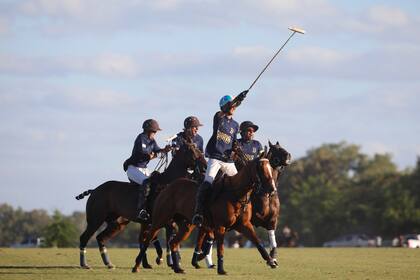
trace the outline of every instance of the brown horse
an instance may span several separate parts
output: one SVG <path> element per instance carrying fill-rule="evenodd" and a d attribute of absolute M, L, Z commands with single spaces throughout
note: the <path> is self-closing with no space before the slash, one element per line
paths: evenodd
<path fill-rule="evenodd" d="M 267 158 L 259 158 L 255 160 L 248 162 L 246 166 L 234 176 L 229 177 L 227 176 L 223 177 L 213 185 L 213 199 L 203 225 L 210 230 L 214 230 L 218 244 L 217 248 L 218 256 L 218 274 L 225 274 L 223 266 L 224 236 L 226 229 L 234 229 L 242 233 L 256 245 L 264 260 L 272 267 L 276 267 L 274 262 L 258 239 L 251 223 L 251 212 L 245 210 L 248 204 L 251 194 L 257 187 L 262 186 L 272 192 L 276 190 L 272 176 L 272 168 Z M 161 192 L 157 198 L 153 210 L 153 221 L 139 254 L 136 259 L 132 272 L 137 272 L 150 242 L 157 234 L 159 230 L 173 218 L 177 219 L 179 230 L 176 236 L 170 241 L 171 255 L 173 262 L 173 270 L 177 273 L 182 273 L 185 271 L 180 268 L 178 256 L 177 252 L 179 244 L 188 237 L 195 226 L 190 223 L 194 211 L 195 201 L 198 186 L 197 182 L 186 179 L 177 179 Z"/>
<path fill-rule="evenodd" d="M 259 191 L 252 192 L 251 199 L 252 208 L 248 207 L 246 211 L 252 211 L 251 223 L 256 227 L 260 226 L 268 230 L 270 245 L 270 255 L 273 259 L 274 263 L 277 265 L 276 255 L 277 256 L 276 249 L 277 245 L 275 237 L 275 232 L 277 225 L 280 212 L 280 203 L 277 191 L 270 193 L 266 192 L 265 188 L 260 188 Z M 277 185 L 279 176 L 283 168 L 290 164 L 291 156 L 278 142 L 274 145 L 269 140 L 269 150 L 267 156 L 273 169 L 273 179 L 277 187 Z M 210 233 L 210 237 L 207 237 L 207 242 L 202 245 L 205 238 L 206 232 L 204 229 L 200 229 L 197 239 L 195 250 L 191 263 L 196 268 L 200 268 L 198 261 L 202 260 L 209 252 L 212 247 L 208 245 L 212 243 L 212 233 Z M 238 171 L 246 164 L 246 160 L 244 156 L 241 156 L 240 151 L 237 151 L 238 157 L 237 161 Z"/>
<path fill-rule="evenodd" d="M 106 228 L 96 237 L 103 262 L 109 268 L 114 268 L 108 257 L 105 243 L 108 239 L 112 238 L 122 231 L 130 221 L 138 222 L 137 215 L 137 211 L 138 185 L 129 182 L 109 181 L 102 184 L 95 189 L 86 191 L 76 197 L 78 200 L 90 195 L 86 205 L 86 213 L 87 227 L 80 237 L 80 266 L 83 268 L 90 268 L 86 260 L 86 247 L 87 243 L 92 236 L 105 221 L 107 224 Z M 166 185 L 178 178 L 186 177 L 188 174 L 187 170 L 198 165 L 205 166 L 206 164 L 204 157 L 200 150 L 193 144 L 190 141 L 185 143 L 175 155 L 168 167 L 162 174 L 155 172 L 151 177 L 152 186 L 148 199 L 148 203 L 152 203 L 160 190 Z M 139 235 L 139 243 L 143 241 L 145 232 L 150 224 L 142 223 L 141 231 Z M 162 252 L 158 252 L 161 258 Z M 148 208 L 153 208 L 150 204 Z M 146 264 L 148 259 L 145 259 Z"/>
<path fill-rule="evenodd" d="M 252 211 L 252 217 L 251 222 L 254 226 L 259 227 L 261 226 L 267 230 L 270 244 L 270 254 L 277 266 L 277 243 L 275 237 L 275 233 L 280 213 L 280 202 L 277 190 L 273 193 L 269 194 L 265 192 L 254 192 L 251 197 Z M 267 156 L 273 169 L 273 176 L 276 186 L 278 186 L 278 179 L 283 168 L 290 164 L 291 156 L 284 148 L 282 148 L 278 142 L 274 145 L 269 141 L 269 146 L 270 148 Z"/>

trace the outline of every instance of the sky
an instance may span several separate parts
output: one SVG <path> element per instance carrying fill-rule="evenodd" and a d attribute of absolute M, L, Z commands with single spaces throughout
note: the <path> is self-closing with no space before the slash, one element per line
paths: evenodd
<path fill-rule="evenodd" d="M 261 127 L 254 137 L 263 143 L 279 141 L 296 159 L 305 155 L 307 151 L 323 144 L 343 141 L 360 146 L 365 154 L 389 153 L 400 170 L 413 167 L 420 152 L 420 28 L 420 1 L 396 1 L 260 0 L 256 1 L 188 0 L 121 1 L 109 0 L 0 0 L 0 201 L 26 210 L 41 208 L 51 211 L 57 209 L 65 213 L 84 210 L 86 201 L 75 201 L 74 196 L 87 189 L 93 188 L 108 180 L 127 180 L 121 164 L 130 155 L 135 137 L 141 132 L 141 124 L 146 119 L 155 118 L 163 129 L 157 136 L 158 145 L 164 146 L 165 139 L 180 131 L 187 116 L 196 115 L 204 125 L 199 131 L 206 143 L 211 134 L 212 118 L 223 95 L 235 95 L 248 88 L 261 70 L 291 33 L 287 27 L 297 26 L 307 30 L 305 35 L 296 34 L 253 88 L 234 116 L 237 121 L 251 120 Z"/>

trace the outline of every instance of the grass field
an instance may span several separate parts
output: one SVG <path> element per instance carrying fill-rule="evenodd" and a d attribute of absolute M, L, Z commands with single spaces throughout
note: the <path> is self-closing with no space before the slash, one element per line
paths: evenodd
<path fill-rule="evenodd" d="M 299 248 L 297 249 L 279 249 L 279 258 L 280 266 L 276 269 L 270 269 L 260 257 L 256 249 L 226 249 L 225 254 L 225 268 L 230 279 L 340 279 L 420 279 L 420 249 L 370 248 L 336 249 L 324 248 Z M 78 269 L 79 249 L 18 249 L 0 248 L 0 279 L 56 279 L 60 280 L 73 279 L 159 279 L 167 278 L 180 279 L 219 279 L 227 276 L 218 276 L 215 270 L 205 269 L 194 269 L 190 264 L 192 249 L 182 249 L 182 266 L 187 272 L 183 275 L 176 275 L 165 264 L 160 266 L 154 265 L 154 270 L 143 270 L 136 274 L 131 273 L 131 268 L 138 251 L 134 249 L 109 249 L 110 258 L 117 268 L 113 270 L 109 270 L 103 266 L 97 249 L 88 249 L 88 262 L 94 268 L 90 270 Z M 149 256 L 149 262 L 154 261 L 155 251 L 150 251 Z"/>

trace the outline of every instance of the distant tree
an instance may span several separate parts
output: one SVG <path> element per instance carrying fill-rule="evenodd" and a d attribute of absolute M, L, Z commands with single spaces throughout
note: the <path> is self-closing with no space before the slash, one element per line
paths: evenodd
<path fill-rule="evenodd" d="M 45 246 L 50 247 L 72 247 L 76 246 L 78 239 L 78 234 L 76 226 L 71 222 L 69 218 L 64 217 L 57 209 L 54 213 L 52 223 L 47 226 L 44 231 L 45 241 Z"/>
<path fill-rule="evenodd" d="M 8 246 L 14 243 L 23 241 L 23 237 L 18 229 L 16 225 L 23 215 L 23 211 L 19 208 L 16 212 L 13 207 L 7 204 L 0 204 L 0 246 Z"/>

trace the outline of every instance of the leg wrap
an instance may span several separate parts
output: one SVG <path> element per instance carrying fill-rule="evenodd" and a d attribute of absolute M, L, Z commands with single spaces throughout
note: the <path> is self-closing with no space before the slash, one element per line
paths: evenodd
<path fill-rule="evenodd" d="M 270 249 L 276 248 L 277 246 L 275 235 L 275 231 L 273 230 L 268 230 L 268 234 L 270 243 Z"/>
<path fill-rule="evenodd" d="M 224 269 L 224 263 L 223 256 L 218 256 L 217 269 L 218 274 L 226 274 L 225 270 Z"/>
<path fill-rule="evenodd" d="M 105 265 L 109 265 L 111 263 L 108 256 L 106 247 L 104 247 L 106 246 L 102 247 L 98 250 L 100 250 L 101 257 L 103 261 L 103 262 Z"/>
<path fill-rule="evenodd" d="M 80 266 L 83 267 L 88 267 L 87 261 L 86 258 L 86 248 L 80 248 Z"/>
<path fill-rule="evenodd" d="M 265 249 L 261 243 L 260 242 L 257 246 L 257 248 L 264 260 L 268 261 L 270 258 L 270 257 Z"/>
<path fill-rule="evenodd" d="M 161 256 L 162 256 L 163 252 L 159 239 L 155 239 L 157 240 L 153 241 L 153 244 L 156 250 L 158 255 Z"/>
<path fill-rule="evenodd" d="M 213 266 L 212 255 L 212 246 L 214 245 L 210 244 L 209 247 L 208 252 L 205 257 L 205 261 L 208 268 L 209 267 Z"/>

